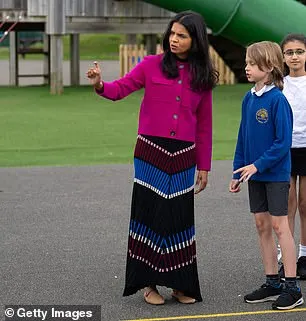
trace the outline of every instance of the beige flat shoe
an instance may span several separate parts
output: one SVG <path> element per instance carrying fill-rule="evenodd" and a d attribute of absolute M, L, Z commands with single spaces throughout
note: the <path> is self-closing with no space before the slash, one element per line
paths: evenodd
<path fill-rule="evenodd" d="M 144 293 L 144 299 L 146 303 L 154 305 L 163 305 L 165 302 L 164 298 L 159 294 L 157 290 L 152 288 L 148 288 Z"/>
<path fill-rule="evenodd" d="M 186 296 L 185 296 L 183 292 L 175 290 L 173 290 L 172 297 L 176 299 L 179 303 L 186 304 L 194 304 L 196 301 L 196 299 Z"/>

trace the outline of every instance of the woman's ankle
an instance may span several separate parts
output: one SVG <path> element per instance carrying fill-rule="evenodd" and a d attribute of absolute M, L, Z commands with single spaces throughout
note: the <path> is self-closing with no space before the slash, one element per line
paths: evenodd
<path fill-rule="evenodd" d="M 144 291 L 147 292 L 155 291 L 158 292 L 156 286 L 148 286 L 144 288 Z"/>

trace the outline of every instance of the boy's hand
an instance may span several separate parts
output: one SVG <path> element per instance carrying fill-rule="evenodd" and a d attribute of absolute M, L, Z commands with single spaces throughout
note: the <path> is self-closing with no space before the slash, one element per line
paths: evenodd
<path fill-rule="evenodd" d="M 232 179 L 229 186 L 229 192 L 233 193 L 237 193 L 240 192 L 241 188 L 240 187 L 241 182 L 240 181 L 236 179 Z"/>
<path fill-rule="evenodd" d="M 240 182 L 244 182 L 248 181 L 251 177 L 253 175 L 257 172 L 257 169 L 254 164 L 250 164 L 250 165 L 245 166 L 238 169 L 233 172 L 234 174 L 238 173 L 242 173 L 240 174 L 240 178 L 239 180 Z"/>

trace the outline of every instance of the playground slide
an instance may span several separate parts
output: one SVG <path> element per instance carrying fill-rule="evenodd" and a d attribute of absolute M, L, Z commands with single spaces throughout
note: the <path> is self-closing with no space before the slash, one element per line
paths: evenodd
<path fill-rule="evenodd" d="M 204 18 L 208 27 L 212 30 L 214 35 L 221 35 L 241 45 L 245 46 L 251 43 L 264 40 L 274 41 L 279 43 L 284 36 L 288 33 L 306 33 L 306 6 L 294 0 L 142 0 L 144 1 L 174 12 L 178 12 L 186 10 L 192 10 L 201 14 Z"/>

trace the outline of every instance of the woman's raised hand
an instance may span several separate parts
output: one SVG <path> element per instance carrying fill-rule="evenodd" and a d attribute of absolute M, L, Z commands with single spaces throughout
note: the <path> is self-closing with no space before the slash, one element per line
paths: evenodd
<path fill-rule="evenodd" d="M 101 84 L 101 71 L 100 67 L 97 62 L 94 62 L 94 67 L 89 69 L 87 72 L 87 76 L 91 84 L 96 88 L 101 89 L 102 85 Z"/>

